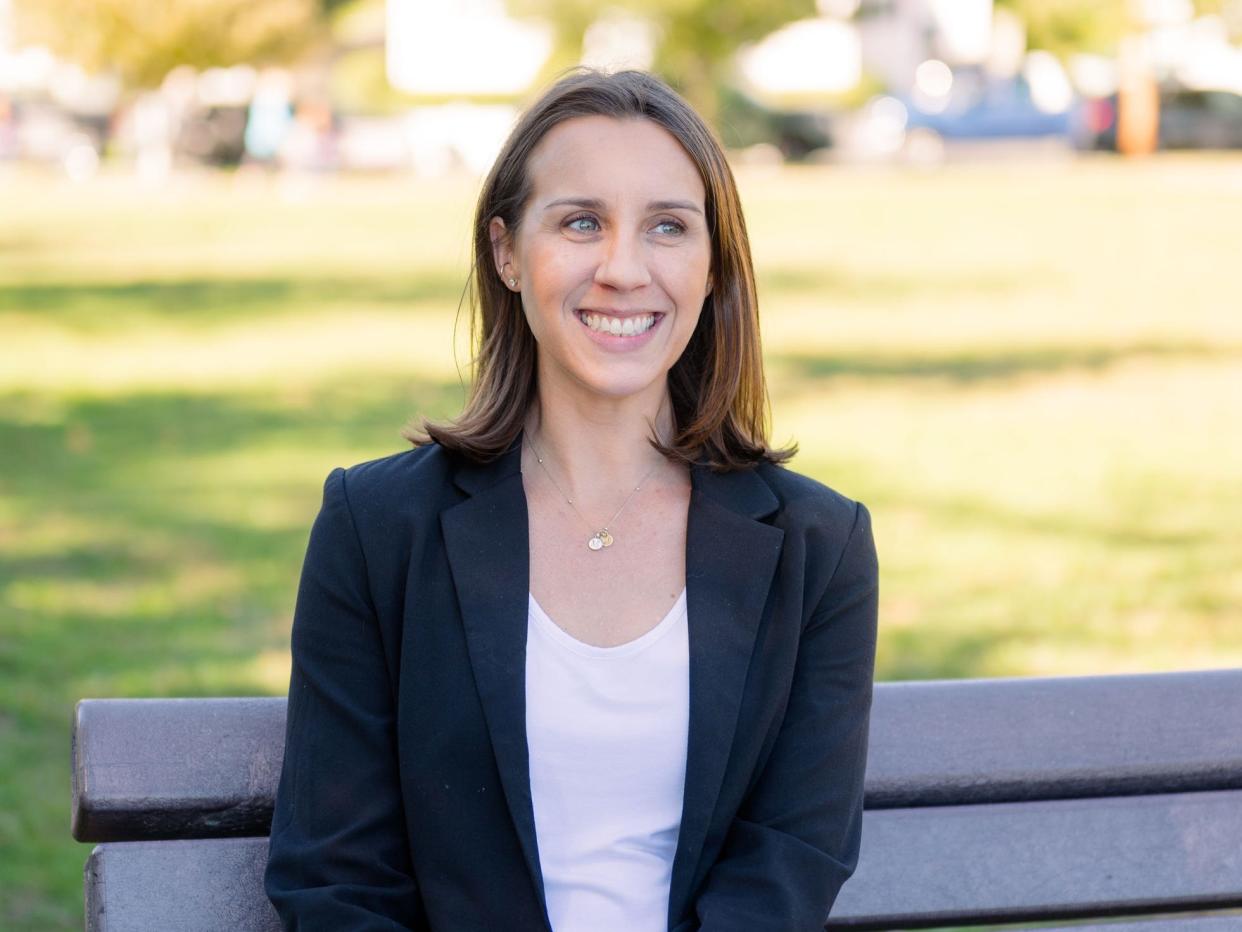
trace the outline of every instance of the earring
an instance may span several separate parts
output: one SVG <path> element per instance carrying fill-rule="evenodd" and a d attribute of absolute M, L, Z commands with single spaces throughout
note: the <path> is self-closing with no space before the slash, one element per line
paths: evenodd
<path fill-rule="evenodd" d="M 516 279 L 512 277 L 508 279 L 508 283 L 511 287 L 516 285 Z"/>

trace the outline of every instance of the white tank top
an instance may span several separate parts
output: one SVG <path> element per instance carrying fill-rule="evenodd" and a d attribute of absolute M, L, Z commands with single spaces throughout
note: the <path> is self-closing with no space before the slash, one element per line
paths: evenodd
<path fill-rule="evenodd" d="M 548 913 L 553 932 L 666 932 L 669 888 L 682 811 L 688 729 L 689 661 L 686 589 L 659 624 L 635 640 L 611 648 L 583 644 L 554 623 L 530 594 L 526 664 L 526 716 L 532 800 Z"/>

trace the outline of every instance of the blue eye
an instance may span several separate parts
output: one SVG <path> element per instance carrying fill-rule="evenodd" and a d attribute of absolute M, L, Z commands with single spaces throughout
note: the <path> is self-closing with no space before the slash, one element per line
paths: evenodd
<path fill-rule="evenodd" d="M 566 226 L 571 226 L 581 221 L 588 221 L 592 223 L 597 223 L 594 217 L 586 214 L 573 217 L 566 222 Z M 578 228 L 574 230 L 581 233 L 594 232 L 594 230 L 589 230 Z"/>
<path fill-rule="evenodd" d="M 597 232 L 599 228 L 598 220 L 590 214 L 580 214 L 565 221 L 565 226 L 570 228 L 579 233 Z M 657 223 L 655 228 L 666 227 L 673 228 L 668 235 L 680 236 L 686 232 L 686 227 L 677 220 L 665 220 Z M 591 229 L 574 226 L 582 222 L 586 222 L 595 225 Z"/>

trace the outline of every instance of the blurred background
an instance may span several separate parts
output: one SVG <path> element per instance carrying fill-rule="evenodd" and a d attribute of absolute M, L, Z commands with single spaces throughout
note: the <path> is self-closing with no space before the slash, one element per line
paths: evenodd
<path fill-rule="evenodd" d="M 880 677 L 886 679 L 1130 672 L 1242 665 L 1242 95 L 1242 3 L 1237 0 L 631 0 L 456 0 L 0 0 L 0 929 L 80 929 L 84 847 L 69 839 L 69 722 L 79 697 L 284 694 L 289 632 L 300 561 L 328 470 L 408 448 L 397 430 L 419 414 L 445 418 L 460 409 L 469 377 L 468 322 L 457 314 L 468 273 L 469 217 L 480 180 L 521 107 L 566 65 L 651 68 L 675 85 L 719 130 L 739 178 L 756 258 L 777 443 L 800 442 L 794 466 L 871 506 L 882 563 Z"/>

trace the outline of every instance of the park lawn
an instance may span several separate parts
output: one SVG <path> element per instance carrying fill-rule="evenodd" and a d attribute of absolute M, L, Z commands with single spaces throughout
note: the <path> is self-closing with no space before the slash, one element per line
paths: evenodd
<path fill-rule="evenodd" d="M 812 168 L 739 172 L 758 271 L 776 444 L 800 443 L 794 467 L 867 504 L 872 511 L 881 564 L 881 679 L 1170 670 L 1242 664 L 1242 431 L 1242 288 L 1236 256 L 1236 218 L 1242 214 L 1242 160 L 1212 156 L 951 167 L 930 173 Z M 460 407 L 468 372 L 468 316 L 455 317 L 467 270 L 473 180 L 186 178 L 158 192 L 111 173 L 84 187 L 25 172 L 0 177 L 0 882 L 0 929 L 80 928 L 82 863 L 89 849 L 69 839 L 69 724 L 78 697 L 281 694 L 287 685 L 289 619 L 305 540 L 329 469 L 407 448 L 397 429 L 414 416 L 447 417 Z"/>

